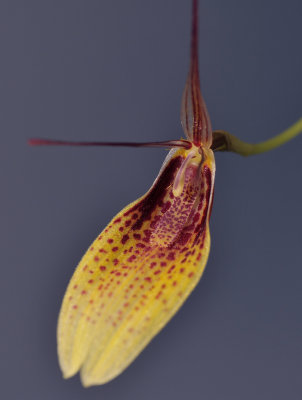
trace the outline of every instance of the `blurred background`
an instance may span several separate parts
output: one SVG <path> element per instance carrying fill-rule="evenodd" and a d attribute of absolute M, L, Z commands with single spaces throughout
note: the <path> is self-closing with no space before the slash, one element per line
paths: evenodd
<path fill-rule="evenodd" d="M 189 64 L 190 2 L 182 0 L 51 0 L 2 0 L 0 4 L 0 94 L 1 270 L 0 293 L 1 333 L 0 348 L 0 398 L 17 400 L 170 399 L 297 400 L 302 398 L 301 237 L 302 228 L 301 207 L 302 136 L 271 153 L 245 159 L 233 154 L 217 154 L 217 173 L 215 199 L 211 223 L 212 247 L 207 269 L 199 285 L 176 316 L 122 375 L 104 386 L 83 389 L 77 376 L 67 381 L 62 380 L 56 356 L 56 321 L 64 291 L 77 263 L 90 243 L 120 209 L 146 191 L 156 177 L 166 153 L 160 149 L 66 148 L 30 148 L 25 141 L 31 137 L 77 140 L 148 141 L 176 139 L 183 135 L 179 119 L 180 100 Z M 200 70 L 203 92 L 215 129 L 224 129 L 247 141 L 258 142 L 279 133 L 302 116 L 301 0 L 253 0 L 201 0 L 200 5 Z"/>

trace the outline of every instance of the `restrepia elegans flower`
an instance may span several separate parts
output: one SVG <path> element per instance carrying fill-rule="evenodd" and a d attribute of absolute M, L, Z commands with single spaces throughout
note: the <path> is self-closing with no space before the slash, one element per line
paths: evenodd
<path fill-rule="evenodd" d="M 214 151 L 232 151 L 245 156 L 268 151 L 290 140 L 302 131 L 302 119 L 285 131 L 272 139 L 255 145 L 245 143 L 225 131 L 212 131 L 210 118 L 200 90 L 198 63 L 198 0 L 192 1 L 191 58 L 189 72 L 182 99 L 181 122 L 187 139 L 162 142 L 140 143 L 80 142 L 69 142 L 57 140 L 32 139 L 28 142 L 33 145 L 59 145 L 161 147 L 171 148 L 155 181 L 148 192 L 119 212 L 90 246 L 77 267 L 68 286 L 60 312 L 57 334 L 59 363 L 66 379 L 80 371 L 83 386 L 103 384 L 120 374 L 167 323 L 182 305 L 202 276 L 209 254 L 210 244 L 209 221 L 212 207 L 215 173 Z"/>

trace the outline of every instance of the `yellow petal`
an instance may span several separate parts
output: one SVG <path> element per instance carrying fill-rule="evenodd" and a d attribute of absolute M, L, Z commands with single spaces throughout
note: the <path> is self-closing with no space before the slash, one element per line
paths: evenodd
<path fill-rule="evenodd" d="M 187 163 L 182 194 L 176 198 L 173 194 L 173 181 L 188 155 L 188 150 L 180 149 L 170 152 L 154 184 L 147 194 L 122 210 L 91 245 L 79 264 L 69 284 L 63 301 L 58 324 L 58 346 L 59 362 L 65 378 L 69 378 L 80 370 L 83 385 L 87 386 L 106 383 L 123 371 L 148 343 L 171 318 L 179 308 L 198 282 L 203 272 L 209 254 L 210 240 L 208 223 L 212 198 L 215 169 L 214 159 L 211 150 L 205 149 L 206 159 L 200 164 L 195 162 Z"/>

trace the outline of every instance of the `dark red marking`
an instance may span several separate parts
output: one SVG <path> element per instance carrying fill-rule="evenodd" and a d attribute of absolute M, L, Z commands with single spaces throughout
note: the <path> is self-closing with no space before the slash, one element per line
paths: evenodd
<path fill-rule="evenodd" d="M 164 267 L 168 264 L 165 262 L 161 262 L 160 265 L 162 267 Z"/>
<path fill-rule="evenodd" d="M 121 243 L 124 244 L 128 241 L 129 237 L 127 234 L 123 236 L 121 240 Z"/>
<path fill-rule="evenodd" d="M 170 161 L 164 169 L 160 176 L 158 177 L 157 181 L 146 196 L 133 207 L 124 214 L 126 216 L 137 210 L 141 212 L 141 216 L 137 220 L 132 227 L 133 230 L 137 230 L 141 229 L 143 222 L 150 219 L 153 211 L 162 201 L 165 195 L 168 188 L 172 183 L 174 179 L 175 174 L 181 163 L 182 157 L 179 156 L 172 159 Z"/>

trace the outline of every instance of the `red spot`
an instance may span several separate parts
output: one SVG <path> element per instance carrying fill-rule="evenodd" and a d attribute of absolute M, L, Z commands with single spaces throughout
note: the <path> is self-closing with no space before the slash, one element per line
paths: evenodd
<path fill-rule="evenodd" d="M 159 291 L 155 298 L 158 299 L 162 294 L 161 290 L 160 293 Z"/>
<path fill-rule="evenodd" d="M 151 282 L 151 277 L 145 277 L 145 281 L 150 282 Z"/>
<path fill-rule="evenodd" d="M 91 304 L 95 303 L 93 302 L 95 301 L 91 299 L 89 302 Z"/>
<path fill-rule="evenodd" d="M 152 232 L 149 230 L 144 230 L 145 238 L 144 236 L 143 241 L 148 242 L 149 242 Z"/>
<path fill-rule="evenodd" d="M 138 240 L 140 240 L 141 239 L 141 235 L 139 234 L 134 233 L 133 237 Z"/>
<path fill-rule="evenodd" d="M 175 281 L 172 283 L 172 287 L 173 285 L 174 287 L 177 285 L 177 281 Z"/>
<path fill-rule="evenodd" d="M 194 223 L 196 223 L 199 219 L 200 215 L 201 214 L 197 213 L 194 215 L 193 222 Z"/>
<path fill-rule="evenodd" d="M 87 294 L 87 293 L 84 289 L 81 293 L 81 295 L 83 295 Z"/>
<path fill-rule="evenodd" d="M 103 249 L 99 249 L 99 252 L 102 253 L 107 253 L 107 251 Z"/>
<path fill-rule="evenodd" d="M 121 232 L 125 229 L 123 227 L 119 227 L 119 231 Z"/>
<path fill-rule="evenodd" d="M 162 271 L 158 270 L 154 272 L 154 275 L 156 275 L 160 273 Z"/>
<path fill-rule="evenodd" d="M 73 288 L 73 289 L 77 289 L 78 287 L 78 285 L 74 285 Z"/>
<path fill-rule="evenodd" d="M 112 250 L 114 252 L 118 250 L 118 247 L 113 247 Z"/>
<path fill-rule="evenodd" d="M 101 284 L 98 288 L 98 290 L 101 290 L 103 288 L 103 284 Z"/>
<path fill-rule="evenodd" d="M 76 309 L 79 307 L 77 305 L 72 305 L 74 306 L 71 308 Z"/>
<path fill-rule="evenodd" d="M 70 295 L 68 299 L 69 301 L 72 300 L 73 297 L 71 296 Z"/>
<path fill-rule="evenodd" d="M 138 214 L 134 213 L 132 217 L 132 219 L 137 219 L 138 218 Z"/>
<path fill-rule="evenodd" d="M 90 246 L 90 251 L 93 251 L 94 249 L 93 245 L 91 248 Z"/>
<path fill-rule="evenodd" d="M 168 271 L 168 273 L 170 273 L 175 269 L 175 265 L 171 266 L 171 267 Z"/>
<path fill-rule="evenodd" d="M 194 276 L 194 272 L 190 272 L 188 275 L 189 279 L 190 278 Z"/>
<path fill-rule="evenodd" d="M 183 273 L 185 270 L 185 268 L 181 268 L 180 271 L 180 273 Z"/>
<path fill-rule="evenodd" d="M 145 248 L 145 245 L 142 243 L 138 243 L 135 245 L 139 248 Z"/>
<path fill-rule="evenodd" d="M 113 239 L 109 238 L 111 239 L 109 239 L 106 241 L 110 244 L 113 243 Z"/>
<path fill-rule="evenodd" d="M 121 272 L 116 272 L 115 274 L 116 276 L 120 276 L 121 274 Z"/>
<path fill-rule="evenodd" d="M 161 287 L 163 290 L 166 286 L 166 284 L 163 284 Z"/>
<path fill-rule="evenodd" d="M 161 210 L 164 214 L 171 206 L 171 202 L 169 201 L 167 201 L 162 208 L 163 209 Z"/>
<path fill-rule="evenodd" d="M 123 306 L 125 307 L 128 307 L 129 305 L 129 303 L 127 302 L 126 303 L 125 302 Z"/>
<path fill-rule="evenodd" d="M 121 243 L 124 244 L 128 241 L 129 237 L 128 235 L 124 235 L 121 240 Z"/>
<path fill-rule="evenodd" d="M 117 218 L 114 222 L 114 223 L 118 223 L 121 222 L 121 218 Z"/>
<path fill-rule="evenodd" d="M 95 272 L 93 270 L 89 270 L 89 273 L 92 274 Z"/>
<path fill-rule="evenodd" d="M 170 252 L 167 257 L 168 260 L 175 260 L 175 256 L 174 252 Z"/>
<path fill-rule="evenodd" d="M 87 283 L 91 284 L 95 281 L 92 279 L 91 279 L 87 281 L 89 282 Z"/>
<path fill-rule="evenodd" d="M 101 240 L 102 239 L 102 235 L 99 235 L 98 240 Z"/>
<path fill-rule="evenodd" d="M 118 259 L 114 259 L 113 261 L 114 265 L 117 265 L 119 263 Z"/>
<path fill-rule="evenodd" d="M 166 262 L 162 262 L 160 263 L 161 267 L 164 267 L 168 264 Z"/>
<path fill-rule="evenodd" d="M 102 271 L 105 271 L 106 270 L 106 266 L 101 266 L 98 268 Z"/>
<path fill-rule="evenodd" d="M 86 264 L 83 268 L 83 271 L 85 271 L 88 267 Z"/>
<path fill-rule="evenodd" d="M 154 268 L 156 266 L 156 262 L 152 262 L 150 265 L 150 269 Z"/>
<path fill-rule="evenodd" d="M 112 297 L 112 292 L 109 292 L 108 295 L 109 298 Z"/>
<path fill-rule="evenodd" d="M 199 261 L 201 258 L 201 253 L 199 253 L 197 257 L 197 261 Z"/>
<path fill-rule="evenodd" d="M 136 257 L 137 256 L 133 255 L 129 257 L 127 261 L 130 262 L 134 261 L 136 258 Z"/>
<path fill-rule="evenodd" d="M 143 289 L 144 289 L 144 285 L 140 285 L 140 288 Z"/>
<path fill-rule="evenodd" d="M 191 235 L 192 234 L 188 233 L 181 232 L 176 242 L 174 242 L 182 246 L 186 244 L 187 243 L 191 236 Z"/>
<path fill-rule="evenodd" d="M 94 259 L 94 261 L 97 261 L 95 262 L 99 261 L 99 257 L 97 256 L 95 256 Z"/>
<path fill-rule="evenodd" d="M 131 222 L 131 220 L 128 220 L 125 222 L 125 226 L 128 227 L 130 226 Z"/>

